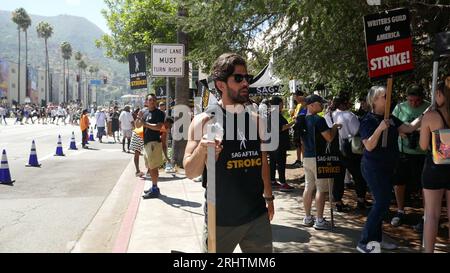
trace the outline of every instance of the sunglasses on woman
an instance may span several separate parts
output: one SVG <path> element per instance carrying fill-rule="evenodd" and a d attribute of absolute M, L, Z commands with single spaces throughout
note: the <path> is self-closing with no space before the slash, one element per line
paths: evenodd
<path fill-rule="evenodd" d="M 245 74 L 247 75 L 241 74 L 234 74 L 232 75 L 234 78 L 235 82 L 240 83 L 245 79 L 248 82 L 246 83 L 250 83 L 253 79 L 253 75 Z"/>

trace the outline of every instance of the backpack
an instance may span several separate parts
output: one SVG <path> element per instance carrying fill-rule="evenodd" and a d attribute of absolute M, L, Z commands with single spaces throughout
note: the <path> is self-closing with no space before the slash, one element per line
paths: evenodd
<path fill-rule="evenodd" d="M 437 110 L 443 121 L 446 127 L 443 129 L 436 130 L 432 132 L 432 148 L 431 146 L 432 152 L 433 162 L 438 165 L 439 164 L 450 164 L 450 129 L 444 117 L 441 112 Z"/>

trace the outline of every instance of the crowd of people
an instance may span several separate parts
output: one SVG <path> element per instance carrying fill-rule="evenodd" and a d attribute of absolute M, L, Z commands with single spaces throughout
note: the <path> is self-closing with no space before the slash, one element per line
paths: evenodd
<path fill-rule="evenodd" d="M 65 124 L 78 125 L 83 109 L 79 103 L 73 103 L 49 104 L 45 107 L 41 107 L 35 104 L 30 103 L 9 105 L 5 103 L 0 103 L 0 122 L 4 125 L 8 125 L 6 118 L 15 118 L 14 125 L 18 124 L 22 125 L 29 124 L 50 124 Z"/>
<path fill-rule="evenodd" d="M 204 187 L 208 186 L 206 163 L 207 147 L 214 147 L 216 154 L 216 246 L 218 252 L 232 252 L 239 243 L 243 252 L 270 252 L 272 243 L 271 234 L 268 224 L 274 213 L 274 199 L 273 190 L 290 191 L 294 189 L 286 180 L 286 157 L 292 143 L 295 147 L 296 162 L 291 167 L 304 169 L 305 188 L 302 199 L 305 216 L 302 222 L 304 226 L 327 231 L 331 226 L 324 216 L 324 210 L 327 194 L 331 189 L 333 198 L 332 202 L 337 211 L 344 213 L 353 209 L 343 202 L 346 177 L 350 177 L 354 182 L 357 199 L 355 210 L 369 212 L 360 240 L 356 247 L 358 251 L 366 253 L 373 251 L 373 242 L 379 243 L 380 249 L 396 249 L 397 245 L 384 240 L 382 225 L 394 197 L 397 205 L 397 212 L 389 223 L 395 227 L 402 225 L 405 215 L 405 199 L 419 197 L 423 194 L 425 218 L 414 227 L 418 232 L 424 232 L 425 252 L 433 252 L 437 234 L 442 198 L 450 199 L 450 169 L 448 165 L 440 165 L 433 162 L 431 137 L 440 129 L 449 128 L 450 118 L 450 77 L 447 77 L 447 84 L 439 81 L 434 102 L 426 101 L 426 90 L 421 84 L 411 83 L 406 91 L 406 101 L 397 104 L 388 119 L 384 118 L 387 92 L 385 86 L 374 86 L 359 98 L 359 109 L 354 109 L 350 90 L 342 90 L 336 97 L 326 100 L 316 93 L 307 95 L 300 91 L 295 92 L 296 107 L 290 117 L 283 114 L 284 99 L 276 96 L 261 101 L 259 105 L 259 117 L 253 121 L 259 123 L 262 116 L 271 116 L 274 110 L 270 106 L 277 106 L 275 111 L 279 111 L 279 144 L 277 149 L 267 152 L 262 149 L 262 137 L 252 141 L 248 137 L 248 128 L 234 128 L 235 135 L 223 133 L 223 138 L 212 141 L 206 138 L 205 124 L 213 120 L 228 131 L 228 121 L 216 117 L 222 116 L 238 120 L 240 115 L 246 115 L 249 111 L 237 110 L 239 104 L 245 108 L 257 105 L 249 99 L 249 84 L 252 78 L 247 73 L 246 62 L 238 54 L 224 54 L 218 58 L 213 67 L 213 80 L 222 98 L 217 105 L 210 105 L 205 112 L 195 116 L 189 129 L 189 138 L 185 153 L 184 165 L 187 176 L 191 178 L 203 175 Z M 330 179 L 318 179 L 316 165 L 317 148 L 327 146 L 335 150 L 342 164 L 341 172 L 330 186 Z M 205 216 L 205 247 L 208 239 L 207 220 Z M 440 148 L 448 151 L 449 147 L 442 141 Z M 316 215 L 311 214 L 313 201 L 315 201 Z M 382 136 L 384 131 L 388 132 L 385 145 Z M 447 201 L 447 212 L 450 219 L 450 205 Z M 250 124 L 253 118 L 246 117 Z M 278 170 L 278 181 L 274 178 Z M 221 111 L 225 114 L 217 116 Z"/>

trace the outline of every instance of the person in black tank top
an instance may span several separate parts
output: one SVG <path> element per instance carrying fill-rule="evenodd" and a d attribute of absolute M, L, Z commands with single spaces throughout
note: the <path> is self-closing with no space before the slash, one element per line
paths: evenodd
<path fill-rule="evenodd" d="M 433 162 L 431 150 L 431 133 L 436 130 L 443 129 L 449 129 L 450 117 L 450 87 L 445 87 L 444 82 L 440 82 L 437 89 L 435 99 L 436 110 L 425 113 L 422 123 L 420 137 L 420 147 L 424 150 L 428 150 L 422 173 L 422 182 L 425 204 L 424 240 L 425 252 L 434 252 L 434 247 L 436 239 L 441 211 L 441 206 L 443 195 L 446 194 L 447 206 L 447 212 L 449 220 L 450 218 L 450 165 L 437 165 Z"/>
<path fill-rule="evenodd" d="M 216 252 L 221 253 L 228 253 L 233 252 L 238 243 L 243 253 L 272 252 L 272 236 L 270 223 L 274 213 L 273 197 L 270 182 L 268 162 L 266 152 L 261 151 L 261 141 L 257 132 L 252 132 L 251 128 L 257 128 L 258 117 L 253 113 L 244 110 L 244 106 L 249 100 L 248 86 L 251 78 L 247 73 L 246 62 L 236 54 L 222 54 L 213 66 L 213 78 L 217 89 L 222 96 L 222 100 L 216 105 L 208 107 L 206 111 L 194 117 L 189 129 L 189 139 L 187 144 L 183 163 L 187 177 L 191 178 L 197 177 L 203 173 L 203 185 L 208 188 L 208 178 L 205 166 L 208 146 L 216 147 L 215 181 L 216 189 Z M 222 128 L 222 136 L 214 141 L 208 141 L 205 136 L 206 132 L 206 123 L 211 120 L 217 127 Z M 207 225 L 206 220 L 205 227 L 203 251 L 206 251 L 207 235 Z M 205 204 L 205 221 L 208 217 Z M 237 120 L 244 120 L 245 127 Z M 234 119 L 233 123 L 228 119 Z"/>

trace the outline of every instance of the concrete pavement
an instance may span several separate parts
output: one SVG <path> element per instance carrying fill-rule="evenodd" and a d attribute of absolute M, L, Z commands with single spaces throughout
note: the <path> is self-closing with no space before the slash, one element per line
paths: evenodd
<path fill-rule="evenodd" d="M 160 198 L 143 200 L 141 197 L 143 189 L 148 189 L 152 183 L 148 180 L 134 177 L 134 166 L 130 164 L 120 180 L 127 181 L 133 192 L 124 197 L 130 200 L 127 210 L 123 212 L 123 217 L 118 231 L 109 249 L 103 248 L 100 252 L 155 253 L 167 253 L 174 252 L 196 253 L 201 252 L 201 244 L 204 214 L 203 212 L 204 192 L 200 182 L 195 182 L 185 177 L 182 169 L 176 174 L 167 174 L 161 169 L 159 186 L 162 194 Z M 303 207 L 301 200 L 304 184 L 301 184 L 298 178 L 303 175 L 303 169 L 290 170 L 290 182 L 295 188 L 294 192 L 286 193 L 275 190 L 275 216 L 272 223 L 274 252 L 283 253 L 349 253 L 356 252 L 355 247 L 359 239 L 365 218 L 356 214 L 334 213 L 336 228 L 332 231 L 318 231 L 312 228 L 302 226 L 301 222 L 304 216 Z M 396 252 L 418 252 L 406 244 L 402 244 Z M 327 203 L 325 211 L 327 220 L 329 217 L 329 206 Z M 104 204 L 113 204 L 109 197 Z M 240 252 L 239 247 L 234 252 Z"/>
<path fill-rule="evenodd" d="M 90 142 L 93 150 L 85 150 L 80 148 L 80 134 L 79 126 L 49 125 L 15 125 L 11 123 L 7 126 L 0 125 L 0 148 L 5 148 L 7 152 L 9 165 L 12 178 L 16 180 L 13 186 L 0 185 L 0 252 L 50 252 L 55 253 L 70 252 L 98 211 L 104 202 L 132 157 L 132 155 L 123 153 L 120 145 L 94 142 Z M 27 168 L 28 158 L 30 153 L 31 141 L 36 138 L 38 158 L 42 168 Z M 54 157 L 58 134 L 62 135 L 65 157 Z M 78 151 L 68 151 L 72 130 L 76 134 Z"/>

